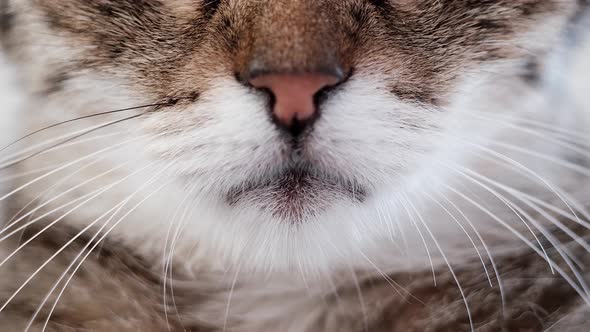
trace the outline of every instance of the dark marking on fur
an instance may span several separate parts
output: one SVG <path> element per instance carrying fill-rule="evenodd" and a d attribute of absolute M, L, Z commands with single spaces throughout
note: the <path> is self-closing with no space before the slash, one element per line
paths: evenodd
<path fill-rule="evenodd" d="M 509 41 L 519 32 L 532 27 L 539 17 L 561 9 L 558 1 L 503 0 L 485 1 L 460 0 L 426 1 L 350 1 L 328 2 L 282 0 L 257 2 L 237 1 L 232 3 L 221 1 L 204 1 L 188 14 L 188 19 L 180 20 L 174 9 L 174 3 L 155 0 L 123 1 L 40 0 L 39 4 L 53 29 L 68 33 L 77 42 L 91 46 L 92 51 L 84 55 L 83 59 L 71 59 L 80 69 L 91 68 L 107 71 L 115 71 L 161 97 L 168 95 L 171 90 L 206 89 L 207 79 L 212 73 L 206 68 L 214 68 L 217 73 L 245 73 L 254 62 L 269 70 L 288 72 L 314 71 L 331 63 L 338 63 L 347 71 L 369 61 L 383 69 L 382 73 L 391 79 L 390 89 L 403 100 L 427 104 L 446 99 L 450 87 L 461 72 L 478 63 L 517 58 L 524 53 L 517 45 L 511 47 Z"/>
<path fill-rule="evenodd" d="M 42 93 L 47 96 L 57 93 L 63 90 L 65 83 L 70 79 L 70 75 L 64 70 L 60 71 L 57 71 L 49 75 L 45 80 L 45 88 Z"/>
<path fill-rule="evenodd" d="M 9 5 L 8 0 L 0 0 L 0 42 L 3 42 L 7 37 L 12 29 L 14 21 L 14 13 L 10 9 Z"/>
<path fill-rule="evenodd" d="M 525 64 L 523 68 L 523 72 L 521 76 L 526 82 L 532 85 L 536 85 L 539 84 L 542 77 L 542 66 L 537 59 L 531 59 Z"/>
<path fill-rule="evenodd" d="M 118 243 L 108 240 L 99 246 L 100 251 L 88 256 L 82 268 L 78 270 L 51 317 L 48 327 L 50 331 L 62 331 L 63 326 L 71 327 L 73 331 L 91 330 L 100 331 L 134 331 L 138 330 L 152 332 L 167 331 L 180 332 L 189 331 L 193 332 L 210 331 L 210 327 L 205 324 L 183 325 L 179 316 L 171 313 L 167 319 L 163 312 L 166 305 L 170 313 L 174 312 L 172 302 L 164 303 L 162 296 L 162 288 L 161 271 L 154 270 L 146 261 L 127 248 Z M 7 331 L 22 330 L 31 318 L 40 302 L 59 277 L 84 247 L 90 248 L 98 243 L 91 241 L 90 235 L 84 234 L 71 244 L 44 269 L 37 278 L 14 299 L 4 312 L 0 313 L 0 326 Z M 1 268 L 2 283 L 9 278 L 18 282 L 22 282 L 51 255 L 60 249 L 79 232 L 64 226 L 52 228 L 38 235 L 41 229 L 35 226 L 27 229 L 22 236 L 23 242 L 37 236 L 18 256 L 18 263 L 10 262 L 11 268 Z M 178 296 L 176 304 L 179 311 L 190 306 L 184 301 L 190 299 L 191 305 L 206 300 L 207 296 L 188 290 L 179 291 L 179 294 L 186 294 L 188 298 Z M 33 324 L 33 330 L 41 328 L 63 284 L 54 293 Z M 0 294 L 2 304 L 17 284 L 9 285 L 3 284 Z"/>
<path fill-rule="evenodd" d="M 216 13 L 222 2 L 222 0 L 207 0 L 203 2 L 203 9 L 204 17 L 208 19 L 210 18 Z"/>

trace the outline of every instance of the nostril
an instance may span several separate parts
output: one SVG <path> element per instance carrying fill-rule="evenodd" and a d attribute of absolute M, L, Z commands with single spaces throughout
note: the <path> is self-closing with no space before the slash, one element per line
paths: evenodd
<path fill-rule="evenodd" d="M 342 81 L 334 85 L 327 86 L 318 91 L 313 97 L 314 104 L 317 107 L 323 103 L 327 98 L 332 90 L 333 90 L 342 83 Z"/>
<path fill-rule="evenodd" d="M 282 126 L 288 128 L 291 133 L 295 134 L 300 134 L 317 116 L 317 108 L 318 102 L 328 89 L 340 83 L 342 79 L 338 76 L 320 73 L 305 73 L 301 74 L 268 74 L 255 77 L 248 81 L 254 87 L 259 89 L 268 91 L 272 99 L 272 114 L 275 121 Z"/>

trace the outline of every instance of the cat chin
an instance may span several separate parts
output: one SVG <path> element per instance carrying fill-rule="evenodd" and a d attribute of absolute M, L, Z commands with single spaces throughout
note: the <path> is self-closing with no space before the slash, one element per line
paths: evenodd
<path fill-rule="evenodd" d="M 199 213 L 200 217 L 186 231 L 191 232 L 209 250 L 216 253 L 215 257 L 222 258 L 224 268 L 247 270 L 258 273 L 302 273 L 318 276 L 343 267 L 347 264 L 353 264 L 355 268 L 368 264 L 362 256 L 378 249 L 384 250 L 383 245 L 375 246 L 378 241 L 384 239 L 383 234 L 391 234 L 384 232 L 384 220 L 380 220 L 371 203 L 354 204 L 345 199 L 334 199 L 322 213 L 308 214 L 302 219 L 278 215 L 273 211 L 263 211 L 257 205 L 241 204 L 230 209 L 221 201 L 217 202 L 217 208 L 212 209 L 212 201 L 200 203 L 207 207 L 208 213 Z M 186 257 L 187 261 L 191 261 L 195 257 Z"/>

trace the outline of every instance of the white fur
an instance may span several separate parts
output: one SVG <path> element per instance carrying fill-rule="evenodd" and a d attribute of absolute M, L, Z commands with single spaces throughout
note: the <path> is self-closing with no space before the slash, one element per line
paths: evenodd
<path fill-rule="evenodd" d="M 46 202 L 59 196 L 41 211 L 48 211 L 119 179 L 129 177 L 103 195 L 73 212 L 68 221 L 80 229 L 117 204 L 134 195 L 119 215 L 126 217 L 111 234 L 147 256 L 161 258 L 163 250 L 175 249 L 174 259 L 186 265 L 188 270 L 202 268 L 205 260 L 221 270 L 229 267 L 318 274 L 348 265 L 371 266 L 375 263 L 425 265 L 427 254 L 437 252 L 420 219 L 404 201 L 409 196 L 444 248 L 466 248 L 467 243 L 450 216 L 429 201 L 423 191 L 435 196 L 440 190 L 459 203 L 460 199 L 449 194 L 443 185 L 466 186 L 444 165 L 458 164 L 475 169 L 524 190 L 530 189 L 531 181 L 512 171 L 504 171 L 475 157 L 478 146 L 498 137 L 551 154 L 556 149 L 531 136 L 523 135 L 510 126 L 524 119 L 550 120 L 565 118 L 548 107 L 545 96 L 513 81 L 513 77 L 498 77 L 494 73 L 512 71 L 513 62 L 466 73 L 449 107 L 443 111 L 404 103 L 383 89 L 385 78 L 375 74 L 358 73 L 327 101 L 304 153 L 318 165 L 320 172 L 352 179 L 371 190 L 369 199 L 361 205 L 321 190 L 317 197 L 331 205 L 319 214 L 308 216 L 304 223 L 295 226 L 268 213 L 255 204 L 229 207 L 220 196 L 228 189 L 266 176 L 272 168 L 279 166 L 285 145 L 268 116 L 263 98 L 229 77 L 218 77 L 196 103 L 155 113 L 143 119 L 132 120 L 99 133 L 114 135 L 60 149 L 19 165 L 24 172 L 62 164 L 128 140 L 134 140 L 96 163 L 84 167 L 91 159 L 86 160 L 22 190 L 26 198 L 33 199 L 54 183 L 60 183 L 44 195 Z M 124 80 L 87 75 L 68 83 L 67 93 L 39 103 L 35 99 L 28 102 L 26 115 L 19 121 L 25 124 L 24 133 L 68 118 L 150 102 L 135 91 L 128 91 Z M 113 115 L 58 128 L 34 138 L 38 142 L 97 124 L 119 119 L 125 115 Z M 571 174 L 534 159 L 518 159 L 545 176 L 551 176 L 568 188 L 571 184 Z M 464 203 L 461 208 L 484 230 L 497 223 Z M 125 165 L 121 168 L 65 195 L 70 188 L 117 165 Z M 73 50 L 56 47 L 43 61 L 68 57 Z M 127 216 L 127 211 L 164 182 L 171 182 Z M 498 215 L 511 214 L 502 204 L 491 198 L 485 203 Z M 484 112 L 513 117 L 506 123 L 482 120 Z M 421 237 L 431 244 L 430 252 L 425 252 Z M 149 181 L 155 175 L 162 175 L 153 184 Z M 569 113 L 576 120 L 581 113 Z M 584 129 L 585 122 L 574 121 Z M 155 161 L 154 167 L 141 170 Z"/>
<path fill-rule="evenodd" d="M 514 72 L 511 62 L 465 74 L 450 105 L 443 112 L 405 103 L 383 89 L 384 76 L 359 72 L 327 101 L 304 153 L 315 160 L 321 172 L 352 178 L 371 189 L 370 197 L 363 205 L 322 190 L 316 199 L 330 202 L 331 206 L 297 226 L 279 219 L 252 203 L 229 207 L 219 195 L 227 189 L 267 175 L 270 169 L 280 164 L 284 144 L 268 116 L 263 98 L 229 77 L 218 77 L 197 103 L 158 112 L 146 118 L 132 120 L 85 137 L 85 143 L 70 144 L 18 165 L 17 172 L 33 171 L 46 167 L 56 167 L 80 158 L 87 158 L 21 190 L 23 203 L 40 196 L 46 204 L 35 217 L 125 177 L 121 183 L 72 212 L 65 221 L 81 230 L 111 208 L 129 199 L 110 223 L 119 225 L 109 235 L 159 265 L 170 257 L 187 272 L 204 269 L 224 271 L 229 280 L 239 276 L 242 283 L 250 283 L 251 270 L 276 273 L 275 284 L 255 279 L 250 286 L 235 290 L 231 314 L 266 328 L 250 327 L 252 331 L 269 330 L 265 320 L 277 319 L 276 331 L 304 331 L 313 316 L 335 319 L 324 303 L 302 296 L 303 284 L 316 277 L 352 278 L 329 273 L 335 269 L 347 272 L 362 268 L 398 271 L 442 263 L 441 248 L 452 261 L 476 254 L 452 213 L 476 239 L 466 220 L 470 219 L 496 252 L 524 245 L 495 220 L 445 188 L 448 184 L 470 195 L 496 216 L 526 235 L 527 229 L 502 202 L 445 167 L 456 163 L 563 208 L 555 194 L 531 175 L 481 159 L 478 147 L 496 139 L 561 159 L 568 150 L 540 137 L 514 129 L 517 123 L 530 130 L 527 120 L 543 121 L 560 130 L 588 133 L 590 118 L 587 85 L 590 74 L 589 50 L 580 50 L 571 69 L 566 70 L 561 61 L 555 61 L 556 71 L 567 74 L 554 77 L 545 91 L 535 91 L 509 77 L 497 77 L 496 72 Z M 66 92 L 41 101 L 30 97 L 22 114 L 16 114 L 22 102 L 14 83 L 14 70 L 0 58 L 0 142 L 9 142 L 17 136 L 60 121 L 94 113 L 152 102 L 136 91 L 131 91 L 123 79 L 90 74 L 67 82 Z M 549 161 L 494 147 L 580 200 L 588 197 L 589 179 L 580 180 L 573 171 Z M 31 138 L 28 146 L 137 113 L 131 112 L 82 121 L 54 129 Z M 35 72 L 55 60 L 71 56 L 71 49 L 56 47 L 29 69 L 27 76 L 33 89 L 42 83 Z M 199 307 L 194 317 L 217 316 L 226 310 L 227 293 Z M 119 144 L 121 149 L 92 158 L 85 156 Z M 82 182 L 120 165 L 118 169 L 80 187 Z M 329 287 L 320 282 L 311 292 L 322 293 Z M 480 117 L 490 113 L 500 116 L 497 122 Z M 456 204 L 465 216 L 465 220 L 444 199 Z M 447 207 L 449 214 L 429 198 L 433 196 Z M 25 184 L 36 177 L 30 175 L 16 184 Z M 57 218 L 71 209 L 65 208 L 52 215 Z M 25 127 L 14 134 L 13 129 L 18 123 Z M 293 295 L 287 304 L 283 294 Z"/>
<path fill-rule="evenodd" d="M 2 51 L 0 51 L 0 120 L 0 149 L 14 141 L 19 130 L 20 122 L 18 117 L 22 107 L 24 99 L 24 94 L 20 86 L 20 82 L 17 78 L 16 68 L 10 65 Z M 8 177 L 7 173 L 0 170 L 0 194 L 7 190 Z M 3 208 L 4 204 L 0 201 L 0 225 L 4 222 L 3 218 L 4 214 Z"/>

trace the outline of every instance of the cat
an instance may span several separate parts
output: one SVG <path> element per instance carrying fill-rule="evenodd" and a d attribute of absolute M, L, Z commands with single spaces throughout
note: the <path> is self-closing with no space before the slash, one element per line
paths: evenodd
<path fill-rule="evenodd" d="M 0 198 L 4 227 L 0 233 L 0 325 L 3 331 L 503 331 L 584 331 L 590 295 L 588 290 L 590 177 L 590 113 L 585 94 L 589 50 L 578 47 L 588 2 L 584 0 L 265 0 L 0 0 L 0 19 L 2 122 L 0 141 Z"/>

